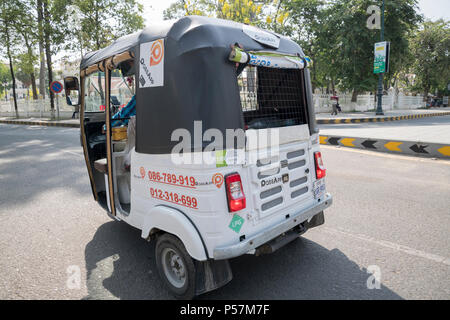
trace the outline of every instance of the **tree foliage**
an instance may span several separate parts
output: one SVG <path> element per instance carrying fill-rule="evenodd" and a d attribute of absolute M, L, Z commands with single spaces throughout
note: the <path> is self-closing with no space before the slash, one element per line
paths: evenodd
<path fill-rule="evenodd" d="M 380 41 L 380 30 L 371 30 L 367 28 L 366 22 L 368 18 L 367 9 L 374 2 L 370 0 L 286 0 L 264 1 L 236 0 L 179 0 L 170 6 L 164 13 L 165 18 L 178 18 L 184 15 L 204 15 L 227 19 L 254 25 L 285 35 L 289 36 L 300 44 L 306 54 L 313 59 L 312 75 L 313 87 L 331 87 L 332 91 L 336 86 L 344 90 L 353 91 L 355 95 L 359 92 L 376 90 L 377 78 L 373 73 L 374 43 Z M 390 86 L 398 77 L 399 73 L 407 67 L 410 61 L 409 56 L 409 36 L 421 20 L 421 16 L 417 14 L 417 0 L 386 0 L 386 12 L 385 27 L 386 41 L 391 41 L 391 63 L 390 72 L 386 78 L 386 86 Z"/>
<path fill-rule="evenodd" d="M 164 19 L 174 19 L 189 15 L 197 15 L 213 17 L 235 21 L 251 25 L 256 25 L 262 27 L 268 28 L 277 32 L 282 32 L 288 17 L 288 13 L 284 5 L 288 1 L 278 0 L 271 1 L 267 0 L 189 0 L 179 0 L 164 11 Z"/>
<path fill-rule="evenodd" d="M 320 44 L 320 48 L 325 54 L 324 62 L 331 67 L 330 75 L 342 89 L 354 91 L 354 97 L 359 92 L 374 91 L 377 84 L 377 77 L 373 74 L 374 44 L 380 41 L 380 31 L 367 29 L 366 22 L 368 17 L 367 9 L 373 2 L 368 0 L 340 0 L 332 3 L 324 9 L 320 29 L 317 33 L 317 37 Z M 385 31 L 385 41 L 391 41 L 390 58 L 390 70 L 386 80 L 388 84 L 393 75 L 397 74 L 403 67 L 404 58 L 409 49 L 408 36 L 416 27 L 421 18 L 416 12 L 416 0 L 391 0 L 386 2 Z"/>
<path fill-rule="evenodd" d="M 423 28 L 417 31 L 412 38 L 412 54 L 415 59 L 411 70 L 416 76 L 416 83 L 414 88 L 427 94 L 431 92 L 433 94 L 437 91 L 442 93 L 446 92 L 448 95 L 448 85 L 450 81 L 450 23 L 443 20 L 439 20 L 435 22 L 428 21 L 423 24 Z"/>
<path fill-rule="evenodd" d="M 129 34 L 143 28 L 144 24 L 141 14 L 143 10 L 143 6 L 135 0 L 74 0 L 73 3 L 79 10 L 80 15 L 79 20 L 81 27 L 78 32 L 81 37 L 75 37 L 74 41 L 78 40 L 82 42 L 82 46 L 88 50 L 97 50 L 110 44 L 115 39 L 121 36 Z"/>
<path fill-rule="evenodd" d="M 311 68 L 313 88 L 341 89 L 355 94 L 366 91 L 375 91 L 377 86 L 377 76 L 373 74 L 373 58 L 374 43 L 380 41 L 380 30 L 368 30 L 366 23 L 368 17 L 367 8 L 375 3 L 371 0 L 178 0 L 164 11 L 164 18 L 173 19 L 188 15 L 201 15 L 231 20 L 260 27 L 292 38 L 314 62 Z M 53 57 L 62 50 L 76 51 L 80 57 L 87 52 L 103 48 L 119 37 L 144 28 L 143 7 L 137 0 L 2 0 L 0 6 L 0 38 L 3 45 L 0 52 L 9 62 L 10 78 L 17 70 L 21 79 L 35 83 L 33 79 L 38 62 L 36 55 L 38 45 L 41 53 L 45 52 L 46 59 L 41 55 L 40 78 L 43 79 L 43 61 L 47 59 L 48 81 L 52 80 Z M 422 18 L 417 12 L 417 0 L 386 0 L 385 40 L 391 42 L 390 61 L 390 70 L 385 76 L 385 88 L 396 87 L 400 81 L 411 79 L 410 73 L 416 73 L 415 90 L 426 93 L 445 89 L 449 77 L 448 22 L 442 21 L 425 23 L 419 28 Z"/>
<path fill-rule="evenodd" d="M 4 96 L 5 92 L 10 88 L 11 76 L 8 66 L 2 63 L 0 63 L 0 96 Z"/>
<path fill-rule="evenodd" d="M 14 105 L 16 114 L 16 117 L 18 117 L 18 110 L 16 96 L 16 89 L 15 91 L 16 84 L 14 62 L 14 47 L 18 45 L 18 37 L 13 27 L 16 20 L 20 15 L 20 8 L 14 0 L 5 0 L 0 2 L 0 39 L 2 44 L 3 44 L 0 48 L 2 55 L 8 59 L 11 78 L 12 84 Z"/>

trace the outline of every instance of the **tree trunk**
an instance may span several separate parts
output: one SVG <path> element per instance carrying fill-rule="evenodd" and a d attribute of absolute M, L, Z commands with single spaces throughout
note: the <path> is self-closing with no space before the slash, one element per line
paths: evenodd
<path fill-rule="evenodd" d="M 44 39 L 46 58 L 47 62 L 48 78 L 48 86 L 53 82 L 52 67 L 51 53 L 50 36 L 50 16 L 48 8 L 48 0 L 43 1 L 44 33 Z M 54 120 L 55 118 L 55 112 L 54 93 L 50 90 L 49 90 L 51 110 L 51 119 Z"/>
<path fill-rule="evenodd" d="M 15 74 L 14 74 L 12 58 L 9 51 L 9 47 L 8 50 L 8 54 L 10 69 L 12 80 L 13 98 L 15 111 L 16 115 L 16 118 L 19 118 L 18 107 L 17 102 L 16 91 L 16 87 Z"/>
<path fill-rule="evenodd" d="M 33 100 L 37 100 L 38 98 L 36 82 L 36 80 L 34 72 L 30 74 L 31 79 L 32 91 L 33 96 Z"/>
<path fill-rule="evenodd" d="M 352 95 L 352 97 L 351 102 L 355 102 L 355 103 L 357 102 L 358 90 L 356 89 L 354 89 Z"/>
<path fill-rule="evenodd" d="M 430 90 L 428 86 L 427 88 L 426 86 L 423 99 L 425 102 L 428 102 L 428 95 Z"/>
<path fill-rule="evenodd" d="M 30 72 L 30 77 L 32 88 L 33 99 L 35 100 L 38 98 L 37 95 L 36 80 L 34 72 L 34 66 L 33 67 L 33 71 L 31 74 Z M 25 31 L 22 35 L 24 39 L 27 50 L 28 55 L 31 59 L 33 56 L 33 51 L 31 46 L 28 40 L 28 37 Z"/>
<path fill-rule="evenodd" d="M 40 60 L 39 79 L 39 87 L 40 95 L 45 101 L 45 75 L 46 69 L 45 64 L 46 64 L 44 51 L 42 42 L 39 42 L 39 52 Z"/>
<path fill-rule="evenodd" d="M 43 40 L 43 24 L 42 26 L 43 21 L 42 4 L 42 0 L 37 0 L 37 9 L 38 25 L 39 55 L 40 59 L 39 82 L 39 93 L 43 100 L 45 98 L 45 64 L 45 60 Z"/>
<path fill-rule="evenodd" d="M 14 71 L 13 66 L 13 62 L 10 49 L 10 40 L 8 26 L 6 26 L 6 39 L 7 55 L 9 60 L 10 72 L 12 80 L 13 97 L 14 105 L 16 116 L 16 118 L 19 118 L 16 93 L 16 83 Z"/>

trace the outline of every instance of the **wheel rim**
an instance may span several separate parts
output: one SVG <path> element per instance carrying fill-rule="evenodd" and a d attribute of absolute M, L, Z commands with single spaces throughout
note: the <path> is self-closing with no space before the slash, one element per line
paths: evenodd
<path fill-rule="evenodd" d="M 181 288 L 185 285 L 187 278 L 186 268 L 183 260 L 179 254 L 174 250 L 170 248 L 165 248 L 162 252 L 162 264 L 164 273 L 167 279 L 173 286 L 177 288 Z"/>

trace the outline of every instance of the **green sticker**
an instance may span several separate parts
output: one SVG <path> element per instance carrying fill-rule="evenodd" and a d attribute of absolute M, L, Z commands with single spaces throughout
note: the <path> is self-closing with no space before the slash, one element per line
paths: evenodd
<path fill-rule="evenodd" d="M 233 217 L 233 218 L 230 223 L 229 228 L 230 228 L 238 234 L 245 221 L 244 219 L 237 214 L 236 213 Z"/>
<path fill-rule="evenodd" d="M 226 155 L 226 150 L 218 150 L 220 151 L 216 151 L 216 166 L 217 168 L 222 167 L 226 167 L 227 165 L 225 157 Z"/>

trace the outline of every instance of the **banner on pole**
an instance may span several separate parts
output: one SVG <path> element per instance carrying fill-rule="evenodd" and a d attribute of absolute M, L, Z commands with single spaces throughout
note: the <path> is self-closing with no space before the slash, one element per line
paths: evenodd
<path fill-rule="evenodd" d="M 376 74 L 385 73 L 389 72 L 389 62 L 390 46 L 390 42 L 378 42 L 380 43 L 375 43 L 374 52 L 374 73 Z"/>

